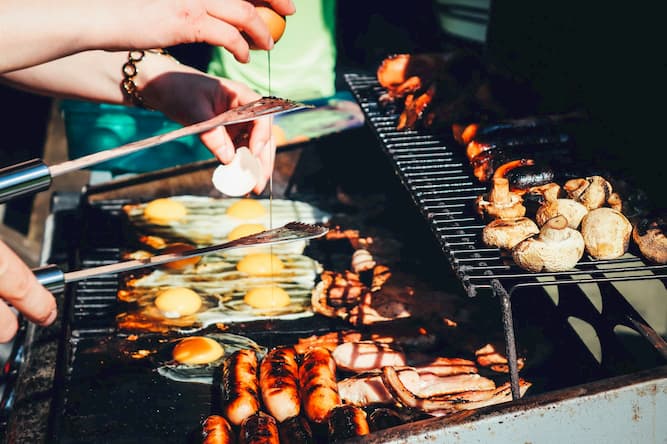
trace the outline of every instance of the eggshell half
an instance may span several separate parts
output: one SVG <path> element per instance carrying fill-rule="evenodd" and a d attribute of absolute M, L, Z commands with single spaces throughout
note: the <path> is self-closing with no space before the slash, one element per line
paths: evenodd
<path fill-rule="evenodd" d="M 236 150 L 235 156 L 230 164 L 218 166 L 213 173 L 212 180 L 214 186 L 222 193 L 228 196 L 236 197 L 245 195 L 253 189 L 259 180 L 261 172 L 261 167 L 258 160 L 250 151 L 247 147 L 241 147 Z"/>

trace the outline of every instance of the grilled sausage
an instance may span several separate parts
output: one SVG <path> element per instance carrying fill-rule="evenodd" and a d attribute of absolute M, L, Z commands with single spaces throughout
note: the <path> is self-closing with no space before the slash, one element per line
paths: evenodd
<path fill-rule="evenodd" d="M 298 365 L 294 348 L 290 347 L 280 347 L 271 350 L 264 357 L 260 365 L 260 373 L 259 382 L 262 399 L 266 409 L 278 422 L 282 422 L 291 417 L 299 415 L 300 411 L 300 399 L 298 385 Z"/>
<path fill-rule="evenodd" d="M 335 362 L 330 351 L 325 348 L 319 347 L 310 349 L 305 355 L 299 370 L 299 379 L 301 386 L 301 396 L 306 415 L 310 421 L 318 424 L 322 424 L 331 410 L 336 406 L 341 404 L 341 400 L 338 392 L 335 375 L 336 367 Z"/>
<path fill-rule="evenodd" d="M 239 435 L 239 444 L 280 444 L 277 424 L 275 418 L 261 411 L 257 412 L 249 416 L 242 422 Z"/>
<path fill-rule="evenodd" d="M 281 443 L 286 444 L 292 443 L 307 444 L 314 444 L 315 442 L 312 431 L 308 422 L 302 415 L 289 418 L 282 422 L 278 425 L 280 440 Z"/>
<path fill-rule="evenodd" d="M 366 412 L 357 406 L 349 405 L 342 405 L 332 409 L 328 418 L 328 426 L 329 442 L 335 442 L 339 440 L 347 439 L 353 437 L 366 435 L 370 433 Z"/>
<path fill-rule="evenodd" d="M 202 444 L 233 444 L 236 442 L 234 432 L 233 432 L 229 423 L 224 417 L 217 415 L 211 415 L 204 420 L 202 424 Z"/>
<path fill-rule="evenodd" d="M 249 349 L 243 349 L 235 352 L 225 360 L 221 382 L 222 400 L 222 410 L 229 421 L 232 425 L 240 425 L 245 419 L 259 410 L 259 397 L 257 371 L 257 357 L 254 351 Z"/>

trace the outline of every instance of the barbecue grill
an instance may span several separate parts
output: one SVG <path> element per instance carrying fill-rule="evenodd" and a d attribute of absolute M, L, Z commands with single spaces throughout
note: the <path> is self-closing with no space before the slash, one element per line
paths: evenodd
<path fill-rule="evenodd" d="M 377 168 L 383 172 L 380 189 L 392 196 L 391 204 L 401 215 L 393 227 L 392 236 L 409 236 L 421 264 L 429 264 L 428 276 L 474 310 L 480 309 L 505 339 L 514 401 L 461 416 L 427 419 L 384 430 L 351 442 L 453 442 L 561 440 L 576 441 L 585 431 L 586 441 L 646 442 L 667 436 L 667 425 L 659 419 L 667 404 L 667 348 L 664 340 L 640 315 L 615 284 L 629 281 L 665 284 L 667 266 L 651 265 L 631 254 L 612 261 L 581 261 L 573 272 L 533 274 L 522 271 L 498 250 L 484 247 L 479 239 L 483 224 L 470 205 L 487 188 L 475 180 L 464 158 L 448 135 L 424 131 L 396 131 L 396 112 L 381 108 L 378 99 L 383 91 L 374 76 L 353 73 L 344 78 L 365 114 L 367 127 L 354 136 L 370 142 L 368 149 L 381 160 Z M 42 341 L 55 340 L 42 332 L 28 348 L 33 356 L 13 386 L 12 411 L 7 430 L 9 439 L 19 441 L 31 433 L 46 437 L 48 442 L 89 442 L 93 440 L 163 442 L 165 438 L 183 442 L 214 403 L 210 387 L 191 383 L 186 390 L 152 375 L 144 364 L 124 361 L 116 355 L 128 343 L 118 338 L 116 327 L 118 276 L 102 276 L 70 285 L 66 292 L 62 335 L 54 332 L 58 349 L 53 385 L 36 395 L 29 390 L 28 378 L 34 366 Z M 213 163 L 206 161 L 92 187 L 79 196 L 56 196 L 53 205 L 53 241 L 44 259 L 83 268 L 117 262 L 129 236 L 121 212 L 122 204 L 163 196 L 208 192 Z M 231 328 L 269 346 L 293 341 L 298 337 L 342 328 L 340 321 L 311 318 L 294 323 L 276 322 L 248 323 Z M 544 352 L 527 377 L 534 377 L 534 392 L 518 400 L 518 357 L 525 347 Z M 595 358 L 569 322 L 574 317 L 591 325 L 600 344 L 600 358 Z M 630 347 L 614 333 L 620 325 L 637 332 Z M 322 196 L 296 192 L 293 197 L 327 205 Z M 347 207 L 342 220 L 361 224 L 358 212 Z M 149 335 L 139 341 L 145 348 L 154 347 L 160 339 Z M 599 289 L 601 307 L 596 305 L 588 294 L 592 285 Z M 307 146 L 301 154 L 301 168 L 310 154 Z M 81 226 L 82 237 L 72 233 L 71 226 Z M 368 201 L 363 186 L 355 191 Z M 557 288 L 557 304 L 549 295 Z M 294 159 L 294 152 L 278 155 Z M 25 326 L 31 339 L 35 329 Z M 299 171 L 289 171 L 290 176 L 299 177 Z M 314 251 L 326 258 L 327 251 Z M 619 427 L 607 427 L 611 420 Z"/>

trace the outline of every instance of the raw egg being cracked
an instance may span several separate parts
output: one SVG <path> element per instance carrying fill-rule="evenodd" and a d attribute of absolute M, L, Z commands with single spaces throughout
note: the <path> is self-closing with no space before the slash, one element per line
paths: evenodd
<path fill-rule="evenodd" d="M 197 312 L 200 308 L 202 304 L 201 297 L 194 291 L 188 288 L 182 287 L 173 287 L 162 291 L 158 295 L 155 300 L 156 307 L 163 313 L 165 317 L 174 318 L 191 315 Z"/>
<path fill-rule="evenodd" d="M 262 286 L 251 289 L 247 292 L 244 298 L 245 303 L 255 308 L 265 309 L 270 308 L 277 308 L 284 307 L 290 304 L 291 300 L 289 295 L 285 290 L 278 286 Z"/>
<path fill-rule="evenodd" d="M 277 43 L 284 33 L 286 26 L 286 19 L 271 8 L 269 3 L 262 1 L 256 1 L 254 2 L 257 13 L 267 26 L 274 42 Z M 251 49 L 258 49 L 253 42 L 249 42 Z"/>
<path fill-rule="evenodd" d="M 284 270 L 285 266 L 283 262 L 274 254 L 261 252 L 249 254 L 242 258 L 237 264 L 237 270 L 252 276 L 269 276 L 280 273 Z"/>
<path fill-rule="evenodd" d="M 147 204 L 144 209 L 143 216 L 148 221 L 160 225 L 165 225 L 183 219 L 187 214 L 187 209 L 184 204 L 169 198 L 160 198 L 152 201 Z"/>

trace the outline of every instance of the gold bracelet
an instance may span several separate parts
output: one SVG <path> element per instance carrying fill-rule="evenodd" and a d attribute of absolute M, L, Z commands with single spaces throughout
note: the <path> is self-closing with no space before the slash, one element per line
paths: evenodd
<path fill-rule="evenodd" d="M 142 108 L 151 109 L 146 104 L 134 80 L 139 71 L 137 66 L 144 58 L 147 52 L 157 54 L 166 55 L 173 59 L 164 49 L 153 49 L 149 50 L 130 50 L 128 53 L 128 61 L 122 66 L 123 78 L 121 85 L 123 90 L 130 99 L 134 105 Z"/>

